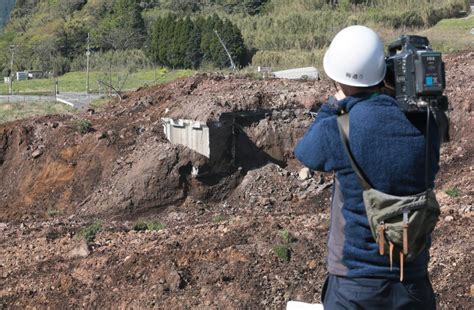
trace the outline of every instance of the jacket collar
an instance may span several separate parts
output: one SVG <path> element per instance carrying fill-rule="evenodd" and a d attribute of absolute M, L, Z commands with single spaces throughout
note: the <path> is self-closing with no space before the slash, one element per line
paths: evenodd
<path fill-rule="evenodd" d="M 359 102 L 363 101 L 368 100 L 376 96 L 380 95 L 380 93 L 359 93 L 354 95 L 345 98 L 340 101 L 339 100 L 339 105 L 342 107 L 344 111 L 348 112 Z"/>

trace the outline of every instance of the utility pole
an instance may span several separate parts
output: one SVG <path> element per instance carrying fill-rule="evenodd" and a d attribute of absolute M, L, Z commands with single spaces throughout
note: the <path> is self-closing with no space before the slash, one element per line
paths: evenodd
<path fill-rule="evenodd" d="M 153 53 L 153 61 L 154 77 L 154 84 L 158 83 L 157 82 L 156 64 L 156 54 L 154 46 L 152 47 Z"/>
<path fill-rule="evenodd" d="M 218 30 L 214 30 L 214 31 L 225 51 L 226 52 L 231 64 L 231 68 L 234 72 L 236 69 L 236 67 L 234 62 L 228 50 L 225 45 L 225 44 L 219 35 L 217 31 Z"/>
<path fill-rule="evenodd" d="M 10 95 L 13 95 L 13 66 L 14 62 L 15 46 L 14 44 L 11 44 L 9 47 L 11 54 L 10 72 Z"/>
<path fill-rule="evenodd" d="M 91 55 L 90 48 L 90 35 L 88 32 L 87 42 L 86 59 L 87 59 L 86 62 L 87 78 L 86 85 L 86 93 L 89 94 L 90 92 L 89 75 L 90 56 Z"/>

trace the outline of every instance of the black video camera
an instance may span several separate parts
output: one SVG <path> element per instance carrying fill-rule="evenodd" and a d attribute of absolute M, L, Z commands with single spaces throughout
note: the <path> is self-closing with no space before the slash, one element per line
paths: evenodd
<path fill-rule="evenodd" d="M 388 46 L 388 54 L 386 58 L 387 70 L 385 81 L 386 87 L 393 89 L 395 97 L 401 109 L 405 112 L 418 112 L 425 111 L 428 106 L 439 111 L 447 111 L 448 107 L 448 99 L 443 94 L 445 87 L 445 70 L 441 53 L 432 50 L 430 46 L 429 40 L 425 37 L 413 35 L 403 35 Z"/>

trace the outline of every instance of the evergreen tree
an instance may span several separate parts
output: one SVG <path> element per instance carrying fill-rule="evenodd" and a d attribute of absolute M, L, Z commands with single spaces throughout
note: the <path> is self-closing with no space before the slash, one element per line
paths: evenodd
<path fill-rule="evenodd" d="M 185 53 L 183 63 L 183 67 L 188 68 L 198 68 L 201 62 L 202 54 L 200 48 L 201 34 L 199 28 L 194 24 L 190 18 L 186 18 L 183 27 L 183 29 L 187 36 L 186 39 Z"/>
<path fill-rule="evenodd" d="M 227 48 L 233 60 L 237 66 L 242 66 L 246 64 L 246 47 L 245 47 L 242 35 L 239 29 L 228 20 L 223 21 L 215 14 L 207 19 L 202 29 L 202 34 L 201 49 L 204 55 L 204 59 L 209 62 L 220 68 L 229 67 L 230 65 L 230 61 L 215 32 L 216 30 Z"/>
<path fill-rule="evenodd" d="M 202 30 L 202 35 L 201 48 L 203 55 L 204 60 L 213 64 L 220 68 L 225 67 L 227 57 L 224 50 L 221 45 L 214 31 L 221 31 L 223 27 L 222 20 L 215 14 L 205 20 Z"/>
<path fill-rule="evenodd" d="M 170 54 L 169 50 L 171 49 L 175 25 L 175 17 L 171 15 L 166 16 L 161 22 L 161 37 L 158 38 L 158 58 L 161 64 L 167 66 L 171 66 L 168 56 Z"/>
<path fill-rule="evenodd" d="M 225 44 L 232 56 L 234 62 L 239 66 L 246 65 L 246 48 L 240 30 L 228 20 L 224 21 L 216 15 L 206 18 L 200 17 L 194 20 L 188 17 L 182 18 L 178 18 L 172 15 L 157 19 L 152 29 L 151 47 L 153 55 L 155 61 L 162 65 L 174 68 L 198 68 L 203 60 L 217 67 L 222 68 L 230 66 L 230 61 L 214 30 L 218 31 Z"/>

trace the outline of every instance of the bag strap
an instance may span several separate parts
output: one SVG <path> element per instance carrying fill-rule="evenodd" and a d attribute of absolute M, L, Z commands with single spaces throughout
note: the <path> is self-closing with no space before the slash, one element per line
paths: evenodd
<path fill-rule="evenodd" d="M 431 145 L 431 141 L 429 136 L 430 134 L 430 105 L 428 105 L 427 108 L 426 130 L 425 137 L 425 184 L 426 192 L 427 194 L 429 190 L 433 190 L 429 187 L 429 177 L 430 161 L 429 163 L 430 156 L 429 156 Z"/>
<path fill-rule="evenodd" d="M 344 114 L 337 117 L 337 121 L 339 132 L 340 137 L 345 151 L 349 158 L 352 168 L 356 174 L 362 187 L 366 190 L 373 188 L 361 169 L 355 160 L 349 145 L 349 112 Z"/>

